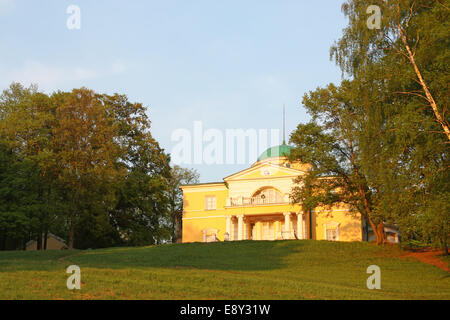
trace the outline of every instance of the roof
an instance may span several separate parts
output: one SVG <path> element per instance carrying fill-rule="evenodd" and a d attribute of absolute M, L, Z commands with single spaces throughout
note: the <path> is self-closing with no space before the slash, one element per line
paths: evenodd
<path fill-rule="evenodd" d="M 287 157 L 290 155 L 291 147 L 285 144 L 280 145 L 272 147 L 263 152 L 258 158 L 257 160 L 260 161 L 270 158 L 277 157 Z"/>
<path fill-rule="evenodd" d="M 221 181 L 223 182 L 210 182 L 204 183 L 188 184 L 181 185 L 179 186 L 180 188 L 187 187 L 196 186 L 200 186 L 217 185 L 224 185 L 226 186 L 225 182 Z"/>
<path fill-rule="evenodd" d="M 66 241 L 63 239 L 51 233 L 48 233 L 47 238 L 50 237 L 54 238 L 54 239 L 63 243 L 66 244 Z M 27 247 L 33 243 L 38 241 L 35 240 L 31 240 L 29 241 L 25 244 Z M 44 234 L 42 237 L 44 238 Z"/>
<path fill-rule="evenodd" d="M 227 182 L 232 179 L 230 178 L 235 178 L 249 172 L 257 170 L 260 170 L 261 168 L 269 166 L 277 169 L 278 170 L 289 172 L 296 176 L 301 172 L 305 172 L 302 170 L 297 169 L 291 167 L 281 166 L 277 164 L 269 163 L 257 163 L 251 167 L 242 170 L 232 174 L 224 178 L 225 182 Z"/>

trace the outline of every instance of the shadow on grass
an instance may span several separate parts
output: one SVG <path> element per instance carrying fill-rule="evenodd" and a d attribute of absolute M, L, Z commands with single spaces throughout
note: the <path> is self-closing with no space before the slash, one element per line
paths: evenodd
<path fill-rule="evenodd" d="M 50 250 L 48 251 L 0 251 L 0 272 L 17 271 L 30 271 L 28 270 L 43 271 L 52 270 L 60 266 L 63 259 L 70 256 L 77 255 L 83 251 L 75 250 L 71 251 L 67 250 L 56 251 Z"/>
<path fill-rule="evenodd" d="M 241 241 L 231 242 L 172 244 L 144 247 L 126 247 L 102 249 L 86 251 L 56 251 L 26 252 L 22 251 L 10 252 L 0 252 L 0 272 L 35 270 L 33 271 L 59 270 L 73 264 L 85 268 L 125 269 L 164 268 L 170 269 L 185 268 L 216 270 L 243 271 L 258 271 L 280 269 L 292 264 L 298 269 L 332 264 L 346 266 L 360 262 L 366 264 L 378 257 L 385 257 L 384 253 L 391 253 L 391 250 L 386 251 L 379 247 L 359 242 L 350 243 L 307 240 L 288 240 L 286 241 Z"/>
<path fill-rule="evenodd" d="M 289 255 L 300 250 L 303 244 L 299 241 L 240 241 L 242 242 L 201 243 L 179 244 L 173 244 L 140 248 L 118 248 L 89 251 L 63 260 L 81 266 L 113 269 L 134 268 L 188 268 L 218 270 L 232 270 L 239 271 L 279 269 L 284 266 L 284 258 Z"/>

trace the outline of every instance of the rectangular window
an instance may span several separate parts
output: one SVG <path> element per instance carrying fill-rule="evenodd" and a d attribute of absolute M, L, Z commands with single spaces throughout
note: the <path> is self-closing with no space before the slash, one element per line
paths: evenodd
<path fill-rule="evenodd" d="M 337 239 L 337 230 L 335 229 L 327 229 L 326 232 L 326 240 L 332 241 L 336 241 Z"/>
<path fill-rule="evenodd" d="M 208 210 L 215 210 L 216 208 L 216 197 L 214 196 L 209 196 L 205 197 L 205 209 Z"/>

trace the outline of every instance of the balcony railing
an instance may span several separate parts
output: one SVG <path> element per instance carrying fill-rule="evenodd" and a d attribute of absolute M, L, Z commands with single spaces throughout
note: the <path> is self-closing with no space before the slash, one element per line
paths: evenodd
<path fill-rule="evenodd" d="M 227 198 L 227 206 L 230 207 L 242 206 L 261 205 L 280 204 L 284 204 L 289 203 L 289 196 L 287 195 L 283 198 L 272 198 L 250 197 L 234 197 L 236 198 L 231 197 Z"/>

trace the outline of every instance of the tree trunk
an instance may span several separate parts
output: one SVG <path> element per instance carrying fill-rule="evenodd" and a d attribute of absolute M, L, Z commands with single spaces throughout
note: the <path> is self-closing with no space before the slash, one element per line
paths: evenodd
<path fill-rule="evenodd" d="M 450 130 L 449 126 L 447 122 L 440 113 L 436 103 L 419 69 L 415 60 L 415 53 L 413 53 L 408 43 L 406 35 L 400 25 L 398 25 L 399 34 L 406 49 L 408 54 L 408 58 L 413 67 L 415 72 L 422 87 L 426 96 L 426 99 L 429 103 L 432 109 L 437 121 L 443 128 L 444 132 L 447 136 L 448 140 L 450 140 Z"/>
<path fill-rule="evenodd" d="M 384 222 L 381 222 L 376 226 L 377 230 L 378 237 L 377 240 L 377 244 L 384 244 L 386 241 L 386 239 L 384 227 Z"/>
<path fill-rule="evenodd" d="M 71 220 L 70 224 L 69 235 L 69 245 L 68 243 L 69 250 L 73 250 L 74 234 L 74 230 L 73 225 Z"/>
<path fill-rule="evenodd" d="M 384 223 L 382 222 L 376 224 L 369 218 L 368 220 L 370 224 L 374 234 L 376 243 L 377 245 L 381 245 L 385 243 L 386 241 L 385 233 L 384 228 Z"/>
<path fill-rule="evenodd" d="M 177 216 L 175 211 L 173 212 L 172 213 L 172 243 L 176 243 L 177 241 L 178 236 L 177 233 L 178 233 L 177 226 Z"/>
<path fill-rule="evenodd" d="M 0 245 L 0 250 L 6 250 L 6 233 L 7 232 L 3 233 L 2 234 Z"/>
<path fill-rule="evenodd" d="M 449 255 L 448 248 L 448 237 L 446 233 L 445 232 L 444 230 L 443 239 L 443 247 L 444 255 L 447 256 Z"/>
<path fill-rule="evenodd" d="M 177 242 L 181 242 L 182 240 L 182 235 L 183 223 L 182 214 L 180 214 L 178 222 L 178 229 Z"/>
<path fill-rule="evenodd" d="M 371 208 L 365 192 L 363 188 L 359 186 L 359 191 L 362 198 L 365 211 L 365 217 L 369 222 L 371 226 L 376 240 L 376 245 L 380 245 L 385 243 L 385 239 L 384 224 L 382 221 L 376 225 L 371 219 Z"/>
<path fill-rule="evenodd" d="M 43 250 L 47 250 L 47 245 L 48 231 L 45 231 L 44 236 L 44 241 Z"/>
<path fill-rule="evenodd" d="M 37 236 L 37 250 L 42 250 L 42 232 L 39 232 Z"/>

